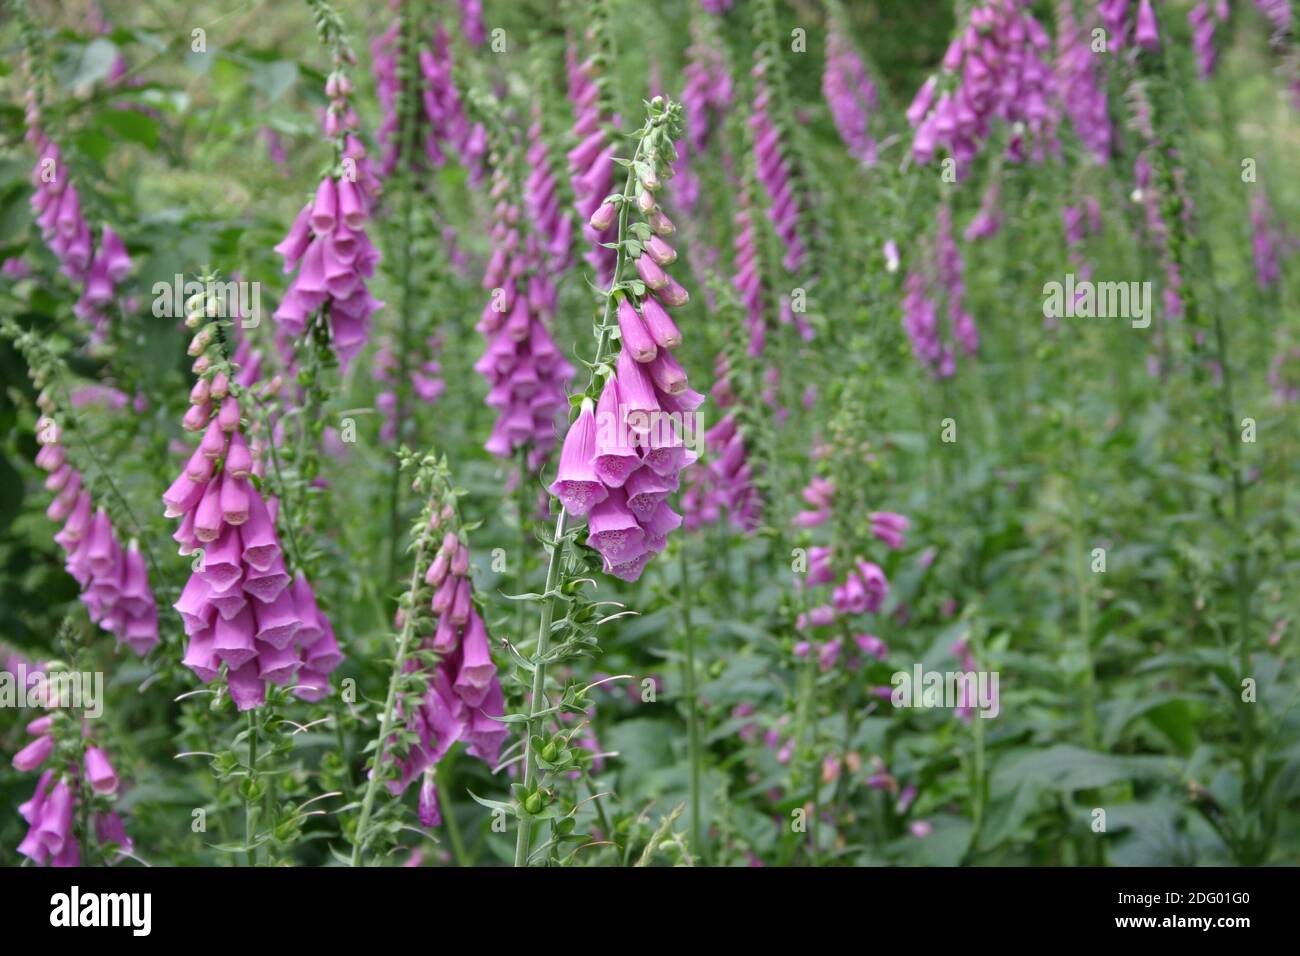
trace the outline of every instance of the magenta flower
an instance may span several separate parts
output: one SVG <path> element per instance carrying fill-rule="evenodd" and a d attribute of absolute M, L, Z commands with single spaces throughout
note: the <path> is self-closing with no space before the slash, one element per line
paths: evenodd
<path fill-rule="evenodd" d="M 933 258 L 909 272 L 905 281 L 902 324 L 912 345 L 913 355 L 937 378 L 946 378 L 955 373 L 956 357 L 954 349 L 945 342 L 939 324 L 939 301 L 946 302 L 949 330 L 952 338 L 966 355 L 973 355 L 978 351 L 979 337 L 974 318 L 964 306 L 963 261 L 952 232 L 951 214 L 946 204 L 939 207 Z"/>
<path fill-rule="evenodd" d="M 753 150 L 758 178 L 769 198 L 768 215 L 785 249 L 783 265 L 787 271 L 797 272 L 804 266 L 807 251 L 802 232 L 803 206 L 793 178 L 791 161 L 785 152 L 785 145 L 770 110 L 771 94 L 766 77 L 769 65 L 758 50 L 756 54 L 757 61 L 752 69 L 755 93 L 749 123 L 753 136 Z"/>
<path fill-rule="evenodd" d="M 705 433 L 705 443 L 714 456 L 705 468 L 697 468 L 690 473 L 696 478 L 682 499 L 686 526 L 691 529 L 719 521 L 724 510 L 732 524 L 746 532 L 755 531 L 761 518 L 762 502 L 748 460 L 748 453 L 735 410 L 729 410 L 720 421 Z M 717 379 L 711 393 L 720 408 L 730 408 L 737 402 L 727 379 L 727 360 L 721 353 L 714 362 Z"/>
<path fill-rule="evenodd" d="M 1198 71 L 1201 77 L 1207 79 L 1212 76 L 1217 65 L 1217 51 L 1214 41 L 1217 20 L 1227 18 L 1216 16 L 1215 7 L 1207 0 L 1200 0 L 1187 15 L 1193 32 L 1193 46 L 1197 61 Z"/>
<path fill-rule="evenodd" d="M 686 373 L 673 354 L 682 337 L 666 311 L 689 302 L 689 294 L 667 271 L 677 257 L 665 239 L 673 233 L 673 226 L 660 207 L 654 191 L 673 175 L 670 141 L 645 169 L 637 171 L 637 198 L 626 214 L 641 216 L 633 259 L 643 285 L 623 283 L 611 291 L 625 333 L 592 415 L 589 397 L 565 440 L 559 475 L 551 488 L 571 514 L 587 516 L 589 546 L 601 553 L 605 572 L 630 582 L 638 579 L 651 558 L 666 547 L 667 537 L 684 520 L 665 500 L 679 487 L 681 472 L 697 458 L 685 444 L 704 396 L 690 389 Z M 593 478 L 603 486 L 603 495 L 595 486 Z"/>
<path fill-rule="evenodd" d="M 239 711 L 263 705 L 267 682 L 292 687 L 296 697 L 319 701 L 328 691 L 328 675 L 343 660 L 329 620 L 319 609 L 314 593 L 301 571 L 293 578 L 287 570 L 271 510 L 258 489 L 247 478 L 257 466 L 241 429 L 239 400 L 232 394 L 213 395 L 210 383 L 207 396 L 192 394 L 198 414 L 187 417 L 187 429 L 204 434 L 193 456 L 163 496 L 167 516 L 182 518 L 176 536 L 182 556 L 203 551 L 175 606 L 189 641 L 182 662 L 207 684 L 225 674 L 226 683 Z M 215 382 L 223 375 L 208 362 L 199 380 Z"/>
<path fill-rule="evenodd" d="M 1055 80 L 1046 60 L 1050 40 L 1040 24 L 1017 0 L 1004 0 L 998 3 L 974 6 L 943 57 L 941 77 L 932 77 L 919 89 L 906 115 L 915 131 L 911 152 L 917 163 L 928 164 L 942 147 L 956 160 L 958 177 L 963 177 L 991 133 L 994 121 L 1001 121 L 1014 129 L 1008 148 L 1008 158 L 1018 162 L 1030 156 L 1037 161 L 1056 150 Z"/>
<path fill-rule="evenodd" d="M 504 713 L 504 698 L 491 656 L 487 629 L 473 601 L 469 548 L 452 530 L 447 531 L 424 579 L 434 590 L 432 606 L 436 621 L 433 632 L 424 636 L 420 646 L 440 657 L 418 706 L 405 716 L 405 728 L 417 738 L 399 759 L 392 747 L 385 749 L 398 768 L 397 776 L 386 783 L 391 793 L 400 795 L 418 776 L 425 775 L 420 794 L 421 824 L 435 827 L 442 821 L 430 772 L 458 739 L 467 743 L 467 752 L 494 768 L 508 730 L 506 724 L 495 719 Z M 420 665 L 410 660 L 407 665 L 412 671 Z"/>
<path fill-rule="evenodd" d="M 574 370 L 554 343 L 549 330 L 556 309 L 556 292 L 548 275 L 550 267 L 534 222 L 526 231 L 520 207 L 510 199 L 517 191 L 504 165 L 495 169 L 491 194 L 497 200 L 495 220 L 491 232 L 493 251 L 481 285 L 491 294 L 476 327 L 487 339 L 486 350 L 474 368 L 490 383 L 486 403 L 499 413 L 486 449 L 496 456 L 507 458 L 522 449 L 527 452 L 529 468 L 537 470 L 549 454 L 555 441 L 557 416 L 566 406 L 566 385 Z"/>
<path fill-rule="evenodd" d="M 487 37 L 484 25 L 482 0 L 458 0 L 461 11 L 461 26 L 463 34 L 469 43 L 474 46 L 481 46 Z"/>
<path fill-rule="evenodd" d="M 328 323 L 333 350 L 345 368 L 360 351 L 368 339 L 370 315 L 383 305 L 370 294 L 366 280 L 372 277 L 380 256 L 364 229 L 381 188 L 364 146 L 354 133 L 359 121 L 347 98 L 353 86 L 342 72 L 333 72 L 327 80 L 326 94 L 330 101 L 325 116 L 325 133 L 340 146 L 341 162 L 320 181 L 314 199 L 301 209 L 286 238 L 274 248 L 284 258 L 284 273 L 297 273 L 273 317 L 292 338 L 301 336 L 318 319 Z"/>
<path fill-rule="evenodd" d="M 1134 37 L 1138 45 L 1149 51 L 1155 51 L 1159 49 L 1160 43 L 1158 28 L 1154 11 L 1150 0 L 1139 0 Z"/>
<path fill-rule="evenodd" d="M 575 112 L 574 140 L 578 143 L 567 154 L 571 187 L 579 220 L 590 247 L 585 257 L 596 271 L 598 284 L 608 286 L 612 279 L 616 256 L 615 250 L 601 246 L 616 239 L 615 209 L 604 201 L 613 185 L 615 145 L 607 142 L 605 129 L 613 120 L 604 102 L 600 82 L 601 76 L 597 58 L 593 56 L 579 62 L 575 48 L 571 47 L 566 51 L 569 97 Z"/>
<path fill-rule="evenodd" d="M 606 499 L 610 492 L 596 471 L 593 463 L 596 455 L 596 421 L 590 401 L 585 399 L 578 417 L 570 428 L 564 443 L 556 478 L 548 490 L 560 500 L 564 509 L 574 516 L 586 516 L 593 507 Z"/>
<path fill-rule="evenodd" d="M 140 656 L 147 654 L 159 641 L 156 601 L 149 585 L 145 560 L 134 539 L 123 550 L 104 508 L 96 508 L 79 472 L 68 461 L 61 439 L 61 432 L 51 417 L 43 416 L 37 421 L 37 437 L 40 448 L 34 462 L 49 475 L 44 486 L 55 495 L 45 513 L 50 520 L 64 524 L 54 538 L 66 554 L 65 568 L 81 586 L 81 599 L 92 621 L 115 636 L 119 646 L 124 644 Z M 53 409 L 52 401 L 44 394 L 39 400 L 43 408 Z"/>
<path fill-rule="evenodd" d="M 461 94 L 454 82 L 454 68 L 450 39 L 441 22 L 435 30 L 432 42 L 418 54 L 421 73 L 424 81 L 423 98 L 425 120 L 429 125 L 429 132 L 424 138 L 426 155 L 435 168 L 443 165 L 450 150 L 469 173 L 470 183 L 476 185 L 484 177 L 484 162 L 487 152 L 487 134 L 482 124 L 470 122 L 465 112 Z"/>
<path fill-rule="evenodd" d="M 1249 216 L 1252 235 L 1252 253 L 1257 283 L 1261 290 L 1277 285 L 1281 275 L 1279 250 L 1283 245 L 1283 237 L 1275 222 L 1275 217 L 1266 194 L 1261 190 L 1254 193 L 1251 198 Z"/>
<path fill-rule="evenodd" d="M 131 262 L 121 238 L 107 226 L 102 227 L 98 244 L 94 241 L 93 230 L 83 215 L 76 185 L 70 182 L 60 149 L 40 128 L 41 115 L 34 90 L 28 90 L 26 105 L 27 140 L 37 152 L 38 160 L 30 179 L 35 189 L 31 198 L 31 207 L 44 239 L 60 262 L 61 271 L 83 290 L 74 307 L 74 314 L 91 325 L 96 339 L 102 339 L 106 332 L 108 319 L 104 309 L 116 299 L 116 290 L 130 274 Z"/>
<path fill-rule="evenodd" d="M 397 396 L 395 391 L 398 363 L 390 341 L 385 340 L 372 356 L 372 378 L 388 387 L 376 395 L 375 401 L 377 409 L 384 419 L 380 432 L 381 439 L 388 443 L 396 440 L 396 418 Z M 435 333 L 425 339 L 426 355 L 431 356 L 408 370 L 408 379 L 414 395 L 424 404 L 435 404 L 444 392 L 447 384 L 441 377 L 441 363 L 433 357 L 441 353 L 443 344 L 441 334 Z"/>
<path fill-rule="evenodd" d="M 1057 85 L 1063 105 L 1080 140 L 1101 164 L 1108 160 L 1112 150 L 1113 132 L 1102 70 L 1091 48 L 1089 34 L 1081 29 L 1074 15 L 1074 5 L 1068 0 L 1061 0 L 1057 7 L 1056 72 Z"/>
<path fill-rule="evenodd" d="M 16 849 L 38 866 L 79 866 L 81 861 L 80 849 L 73 827 L 73 820 L 79 817 L 82 774 L 96 795 L 103 797 L 115 795 L 119 787 L 119 779 L 104 751 L 92 743 L 87 743 L 80 766 L 74 765 L 64 771 L 48 768 L 41 774 L 32 798 L 18 807 L 18 811 L 28 826 L 27 834 Z M 16 755 L 13 762 L 16 770 L 30 772 L 40 767 L 49 757 L 55 746 L 52 717 L 47 716 L 31 722 L 27 729 L 37 737 Z M 120 851 L 131 852 L 133 848 L 120 817 L 114 811 L 96 815 L 96 839 L 101 846 L 116 845 Z"/>
<path fill-rule="evenodd" d="M 570 266 L 572 239 L 572 220 L 562 209 L 557 180 L 551 164 L 550 152 L 543 135 L 540 102 L 534 102 L 532 120 L 527 133 L 529 142 L 526 158 L 528 173 L 524 189 L 524 202 L 533 232 L 540 237 L 546 252 L 551 272 L 561 272 Z"/>
<path fill-rule="evenodd" d="M 714 25 L 703 19 L 691 18 L 692 41 L 686 52 L 687 57 L 681 99 L 684 108 L 686 134 L 678 148 L 674 194 L 683 211 L 689 215 L 694 213 L 701 197 L 701 182 L 692 165 L 696 157 L 702 158 L 720 129 L 734 99 L 734 87 Z"/>
<path fill-rule="evenodd" d="M 841 25 L 833 20 L 827 32 L 826 63 L 822 79 L 822 92 L 828 103 L 835 125 L 853 157 L 868 168 L 876 163 L 877 147 L 870 130 L 870 120 L 878 106 L 878 94 L 861 57 L 850 38 L 840 29 Z"/>

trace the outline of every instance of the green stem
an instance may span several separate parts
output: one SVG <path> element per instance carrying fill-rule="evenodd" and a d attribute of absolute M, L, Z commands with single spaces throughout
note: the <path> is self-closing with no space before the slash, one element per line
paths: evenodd
<path fill-rule="evenodd" d="M 458 867 L 465 867 L 470 865 L 469 859 L 451 800 L 447 779 L 450 775 L 452 761 L 448 759 L 443 761 L 435 770 L 435 782 L 442 814 L 452 847 L 453 857 Z"/>
<path fill-rule="evenodd" d="M 373 769 L 368 781 L 354 838 L 351 866 L 360 866 L 367 830 L 379 784 L 383 775 L 383 766 L 387 743 L 393 730 L 398 689 L 404 676 L 404 668 L 418 615 L 415 608 L 405 608 L 396 657 L 392 668 L 373 759 Z M 421 532 L 416 549 L 416 555 L 407 593 L 413 595 L 419 592 L 425 555 L 430 534 L 427 528 Z"/>
<path fill-rule="evenodd" d="M 543 699 L 547 667 L 544 658 L 549 646 L 549 639 L 554 610 L 554 593 L 559 575 L 559 568 L 567 526 L 567 512 L 561 509 L 550 544 L 545 586 L 543 593 L 537 645 L 534 654 L 534 667 L 529 718 L 525 725 L 525 757 L 522 783 L 526 797 L 533 787 L 536 771 L 532 737 L 540 727 L 540 712 L 546 710 Z M 615 301 L 612 291 L 618 286 L 626 260 L 625 240 L 627 219 L 636 181 L 635 169 L 630 165 L 623 192 L 623 201 L 619 206 L 616 262 L 610 289 L 606 295 L 597 347 L 592 363 L 594 376 L 609 347 L 611 322 Z M 521 802 L 515 857 L 515 867 L 527 865 L 533 819 Z M 638 160 L 642 152 L 643 142 L 639 141 L 633 159 Z"/>
<path fill-rule="evenodd" d="M 399 277 L 400 297 L 397 376 L 394 385 L 394 435 L 399 448 L 404 440 L 410 386 L 409 377 L 412 327 L 411 302 L 413 295 L 413 242 L 416 180 L 409 167 L 415 156 L 419 102 L 410 89 L 404 87 L 401 94 L 402 119 L 400 156 L 408 167 L 401 178 L 402 194 L 400 245 L 403 251 Z M 388 578 L 394 578 L 399 555 L 402 488 L 399 463 L 395 461 L 390 480 Z M 417 76 L 418 68 L 416 49 L 413 33 L 415 28 L 408 4 L 403 3 L 401 37 L 403 63 L 407 77 Z"/>
<path fill-rule="evenodd" d="M 248 859 L 248 865 L 252 866 L 256 864 L 254 844 L 257 808 L 252 795 L 255 788 L 258 744 L 258 729 L 253 710 L 249 710 L 247 714 L 248 754 L 248 784 L 249 794 L 245 799 L 245 846 Z"/>
<path fill-rule="evenodd" d="M 701 799 L 701 759 L 698 704 L 696 685 L 695 641 L 691 615 L 690 589 L 687 584 L 688 576 L 687 543 L 684 537 L 679 554 L 680 564 L 680 586 L 682 590 L 681 610 L 685 656 L 684 669 L 684 690 L 687 702 L 688 738 L 688 757 L 690 768 L 690 799 L 691 813 L 690 824 L 691 846 L 696 856 L 703 862 L 705 856 L 700 813 Z"/>
<path fill-rule="evenodd" d="M 521 447 L 518 452 L 518 478 L 517 501 L 519 528 L 519 537 L 516 576 L 516 591 L 521 594 L 526 593 L 528 572 L 527 559 L 529 552 L 529 545 L 527 506 L 528 490 L 530 486 L 526 447 Z M 524 601 L 517 601 L 514 640 L 521 641 L 526 624 L 526 606 Z"/>

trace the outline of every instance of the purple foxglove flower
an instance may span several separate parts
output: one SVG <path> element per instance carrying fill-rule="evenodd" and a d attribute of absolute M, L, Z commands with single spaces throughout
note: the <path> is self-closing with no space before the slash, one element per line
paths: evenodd
<path fill-rule="evenodd" d="M 486 629 L 478 613 L 471 612 L 465 628 L 462 645 L 462 660 L 453 686 L 457 695 L 470 707 L 477 707 L 482 703 L 496 674 L 496 667 L 491 658 Z"/>
<path fill-rule="evenodd" d="M 616 374 L 606 382 L 595 411 L 596 436 L 595 441 L 595 454 L 592 460 L 593 469 L 601 481 L 609 488 L 620 488 L 634 470 L 641 467 L 641 459 L 631 443 L 631 431 L 625 419 L 625 407 Z"/>
<path fill-rule="evenodd" d="M 874 635 L 864 633 L 855 635 L 854 640 L 858 647 L 864 654 L 884 661 L 888 656 L 888 647 L 882 639 Z"/>
<path fill-rule="evenodd" d="M 631 300 L 625 297 L 621 299 L 617 312 L 622 347 L 638 362 L 645 363 L 656 359 L 657 346 Z"/>
<path fill-rule="evenodd" d="M 282 553 L 276 532 L 265 503 L 260 494 L 255 494 L 250 497 L 249 508 L 249 520 L 239 528 L 242 545 L 242 560 L 251 567 L 263 571 L 267 570 Z"/>
<path fill-rule="evenodd" d="M 869 515 L 872 523 L 872 534 L 894 550 L 903 547 L 904 535 L 909 526 L 909 521 L 905 516 L 890 512 L 874 512 Z"/>
<path fill-rule="evenodd" d="M 265 702 L 266 686 L 259 674 L 259 665 L 255 656 L 249 659 L 242 667 L 230 669 L 227 673 L 227 680 L 231 696 L 240 712 L 262 706 Z"/>
<path fill-rule="evenodd" d="M 232 671 L 241 667 L 248 662 L 256 660 L 257 652 L 254 642 L 255 619 L 251 608 L 246 606 L 229 619 L 218 616 L 213 627 L 212 654 L 228 665 Z"/>
<path fill-rule="evenodd" d="M 597 453 L 597 423 L 589 400 L 584 402 L 579 415 L 566 436 L 555 481 L 549 489 L 560 501 L 566 511 L 575 516 L 586 516 L 593 506 L 606 499 L 608 492 L 594 464 Z"/>
<path fill-rule="evenodd" d="M 441 826 L 442 820 L 433 771 L 426 771 L 419 793 L 418 808 L 418 814 L 422 826 L 429 827 Z"/>
<path fill-rule="evenodd" d="M 115 844 L 123 854 L 130 854 L 134 852 L 134 844 L 126 832 L 124 823 L 120 815 L 114 811 L 108 811 L 95 814 L 95 832 L 97 841 L 103 848 Z"/>
<path fill-rule="evenodd" d="M 256 635 L 258 639 L 278 649 L 287 645 L 294 637 L 301 626 L 302 622 L 298 615 L 292 595 L 286 591 L 281 591 L 274 600 L 266 603 L 253 602 L 252 606 L 256 619 Z"/>
<path fill-rule="evenodd" d="M 339 193 L 338 186 L 334 179 L 327 176 L 319 183 L 312 207 L 309 225 L 316 236 L 324 236 L 332 233 L 339 218 Z"/>
<path fill-rule="evenodd" d="M 682 335 L 668 313 L 653 295 L 647 295 L 640 303 L 642 317 L 653 341 L 660 348 L 673 349 L 681 345 Z"/>
<path fill-rule="evenodd" d="M 588 545 L 595 548 L 611 563 L 623 563 L 633 560 L 645 552 L 645 533 L 628 506 L 624 492 L 620 489 L 614 489 L 606 499 L 593 507 L 588 517 Z"/>
<path fill-rule="evenodd" d="M 88 745 L 84 758 L 84 765 L 86 777 L 95 793 L 102 795 L 110 795 L 116 793 L 119 785 L 119 779 L 105 753 L 97 747 Z"/>
<path fill-rule="evenodd" d="M 36 769 L 42 765 L 52 752 L 54 747 L 54 740 L 52 736 L 45 734 L 38 737 L 15 754 L 12 763 L 14 768 L 20 772 L 29 772 Z"/>
<path fill-rule="evenodd" d="M 72 837 L 71 831 L 75 797 L 67 781 L 59 780 L 54 785 L 43 803 L 38 821 L 33 827 L 36 844 L 45 855 L 56 856 L 63 852 Z M 42 861 L 34 856 L 38 863 Z"/>
<path fill-rule="evenodd" d="M 1135 34 L 1135 39 L 1138 44 L 1148 51 L 1157 51 L 1160 46 L 1159 33 L 1155 15 L 1150 0 L 1140 0 L 1137 14 Z"/>

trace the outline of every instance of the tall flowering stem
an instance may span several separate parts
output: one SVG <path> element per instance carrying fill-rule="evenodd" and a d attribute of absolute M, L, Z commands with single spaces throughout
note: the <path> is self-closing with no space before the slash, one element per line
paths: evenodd
<path fill-rule="evenodd" d="M 583 233 L 591 244 L 585 259 L 597 271 L 597 281 L 604 286 L 612 280 L 615 254 L 608 244 L 614 240 L 612 221 L 593 221 L 592 217 L 613 182 L 612 160 L 618 147 L 609 139 L 614 110 L 609 97 L 604 69 L 607 55 L 607 13 L 604 2 L 590 6 L 586 42 L 593 51 L 587 58 L 579 60 L 576 48 L 571 45 L 566 52 L 568 91 L 575 115 L 573 134 L 577 144 L 567 154 L 570 183 Z"/>
<path fill-rule="evenodd" d="M 972 162 L 989 143 L 997 119 L 1012 127 L 1005 154 L 1016 162 L 1028 157 L 1040 162 L 1047 153 L 1056 153 L 1055 79 L 1046 61 L 1049 54 L 1049 37 L 1023 0 L 996 0 L 973 5 L 944 55 L 941 74 L 930 76 L 918 91 L 905 115 L 913 128 L 912 157 L 917 163 L 928 164 L 942 148 L 956 161 L 958 179 L 965 176 Z"/>
<path fill-rule="evenodd" d="M 157 582 L 160 573 L 143 527 L 80 423 L 74 395 L 69 386 L 70 373 L 62 357 L 40 335 L 22 330 L 11 318 L 0 323 L 0 333 L 12 339 L 27 362 L 33 383 L 40 391 L 36 402 L 42 414 L 35 425 L 39 449 L 35 464 L 49 474 L 44 486 L 56 496 L 47 509 L 47 518 L 64 523 L 55 538 L 67 555 L 67 569 L 82 588 L 81 599 L 93 621 L 142 656 L 159 642 L 156 601 L 149 582 L 150 566 Z M 92 473 L 79 470 L 68 457 L 66 424 L 71 424 L 81 449 L 94 466 Z M 120 529 L 125 522 L 134 531 L 126 550 L 121 546 L 115 526 Z"/>
<path fill-rule="evenodd" d="M 395 657 L 373 751 L 374 755 L 352 839 L 351 865 L 360 865 L 364 851 L 375 837 L 372 817 L 381 782 L 396 796 L 421 774 L 426 778 L 420 794 L 420 821 L 429 827 L 441 823 L 433 767 L 457 739 L 466 739 L 470 753 L 494 765 L 506 730 L 498 720 L 502 710 L 502 695 L 490 653 L 486 628 L 473 603 L 468 550 L 456 512 L 457 489 L 452 488 L 447 460 L 430 455 L 416 456 L 404 448 L 399 453 L 402 471 L 416 470 L 411 489 L 428 497 L 411 534 L 412 568 L 408 586 L 400 601 Z M 403 722 L 416 741 L 407 745 L 397 732 Z M 431 671 L 420 664 L 435 663 Z"/>
<path fill-rule="evenodd" d="M 855 49 L 843 7 L 837 0 L 832 0 L 828 5 L 830 15 L 827 35 L 826 64 L 822 82 L 822 89 L 838 131 L 854 158 L 867 167 L 874 165 L 877 158 L 877 146 L 870 127 L 872 116 L 877 111 L 879 98 L 876 87 L 859 52 Z"/>
<path fill-rule="evenodd" d="M 200 290 L 186 300 L 186 326 L 196 331 L 189 347 L 196 379 L 182 426 L 202 437 L 181 471 L 162 496 L 166 517 L 181 519 L 174 537 L 182 555 L 193 556 L 190 577 L 175 605 L 189 639 L 182 663 L 208 684 L 222 676 L 239 711 L 261 708 L 267 703 L 267 684 L 290 687 L 298 698 L 317 702 L 328 693 L 328 676 L 343 660 L 331 623 L 321 610 L 296 553 L 285 555 L 275 526 L 280 504 L 261 490 L 262 463 L 258 438 L 247 441 L 243 415 L 252 411 L 256 397 L 250 387 L 249 371 L 234 363 L 228 340 L 233 325 L 223 314 L 222 298 L 212 294 L 217 282 L 209 275 L 199 281 Z"/>
<path fill-rule="evenodd" d="M 476 327 L 486 338 L 486 350 L 474 367 L 491 385 L 486 401 L 499 415 L 485 449 L 501 459 L 522 454 L 529 470 L 536 472 L 550 454 L 555 440 L 556 420 L 565 403 L 565 387 L 575 371 L 552 340 L 550 331 L 558 296 L 551 278 L 547 238 L 523 201 L 519 163 L 521 152 L 513 130 L 505 122 L 494 102 L 485 96 L 471 95 L 471 105 L 484 116 L 491 147 L 489 157 L 493 169 L 490 195 L 494 208 L 491 230 L 492 252 L 481 285 L 489 296 Z"/>
<path fill-rule="evenodd" d="M 589 545 L 601 551 L 606 573 L 635 580 L 653 553 L 662 549 L 667 531 L 682 521 L 662 500 L 677 480 L 657 482 L 648 475 L 685 466 L 685 449 L 671 444 L 646 449 L 642 459 L 635 444 L 626 440 L 627 412 L 642 413 L 646 424 L 661 411 L 699 407 L 696 394 L 686 388 L 684 375 L 669 353 L 682 339 L 663 306 L 681 306 L 689 296 L 660 266 L 676 257 L 661 237 L 672 232 L 672 223 L 657 205 L 654 193 L 670 174 L 676 154 L 672 143 L 681 135 L 681 105 L 656 96 L 648 105 L 648 119 L 637 135 L 631 160 L 613 160 L 627 169 L 624 188 L 597 205 L 590 224 L 598 234 L 615 226 L 615 259 L 601 319 L 595 330 L 597 342 L 587 391 L 572 400 L 580 413 L 566 436 L 557 477 L 550 489 L 563 505 L 551 538 L 536 648 L 526 664 L 532 671 L 531 706 L 526 718 L 524 768 L 517 810 L 519 821 L 515 866 L 528 865 L 533 819 L 548 799 L 537 787 L 539 733 L 544 717 L 556 710 L 545 699 L 547 665 L 556 659 L 550 645 L 557 597 L 574 600 L 560 565 L 570 536 L 569 518 L 588 516 Z M 624 486 L 640 470 L 646 471 L 647 486 L 630 494 Z M 658 360 L 654 373 L 672 389 L 660 392 L 643 365 Z M 623 278 L 629 259 L 636 261 L 639 279 Z M 597 436 L 594 410 L 599 398 L 602 416 L 601 436 Z M 646 219 L 629 227 L 629 215 L 635 206 Z M 615 340 L 622 344 L 617 358 L 609 353 Z M 677 372 L 671 383 L 661 378 L 665 370 Z M 645 514 L 645 527 L 636 515 Z"/>
<path fill-rule="evenodd" d="M 73 310 L 77 317 L 91 326 L 93 341 L 104 341 L 110 332 L 109 310 L 117 297 L 117 290 L 128 278 L 132 265 L 122 238 L 106 224 L 101 229 L 98 243 L 85 214 L 76 184 L 70 181 L 63 153 L 46 128 L 43 109 L 45 89 L 49 82 L 49 60 L 40 28 L 33 20 L 25 0 L 13 4 L 22 37 L 25 71 L 28 82 L 25 100 L 26 138 L 39 157 L 30 177 L 34 188 L 30 203 L 35 220 L 48 247 L 58 260 L 61 272 L 81 290 Z"/>
<path fill-rule="evenodd" d="M 74 867 L 100 862 L 82 857 L 83 845 L 88 855 L 98 853 L 104 863 L 132 855 L 134 848 L 120 815 L 111 806 L 120 789 L 120 780 L 106 752 L 105 740 L 93 730 L 95 723 L 71 707 L 76 701 L 58 701 L 56 683 L 42 681 L 37 688 L 49 712 L 28 722 L 25 729 L 33 738 L 13 756 L 12 765 L 17 771 L 27 773 L 43 769 L 32 797 L 17 808 L 29 829 L 16 851 L 37 866 Z M 66 619 L 57 639 L 69 661 L 76 665 L 79 650 L 74 641 L 75 630 Z M 43 673 L 65 668 L 64 664 L 52 660 Z"/>
<path fill-rule="evenodd" d="M 391 401 L 391 436 L 397 443 L 406 442 L 412 381 L 410 362 L 414 347 L 413 297 L 414 293 L 415 195 L 428 166 L 437 166 L 443 159 L 436 147 L 436 127 L 424 101 L 434 100 L 434 81 L 422 68 L 422 60 L 430 51 L 419 49 L 424 26 L 420 0 L 404 0 L 397 6 L 398 17 L 379 41 L 375 63 L 385 115 L 379 136 L 386 144 L 381 170 L 401 192 L 401 205 L 398 214 L 398 232 L 393 244 L 402 250 L 396 278 L 399 291 L 399 325 L 393 357 L 395 367 Z M 389 496 L 389 577 L 395 575 L 400 537 L 402 489 L 399 463 L 393 463 Z M 427 144 L 423 155 L 417 147 L 422 134 Z M 417 85 L 417 77 L 423 81 L 423 88 Z"/>

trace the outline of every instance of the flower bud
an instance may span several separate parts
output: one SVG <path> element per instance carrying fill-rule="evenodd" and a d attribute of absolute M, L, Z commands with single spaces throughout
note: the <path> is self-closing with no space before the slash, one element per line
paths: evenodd
<path fill-rule="evenodd" d="M 658 209 L 654 209 L 647 214 L 647 222 L 651 229 L 656 235 L 663 236 L 672 235 L 675 231 L 675 226 L 663 212 Z"/>
<path fill-rule="evenodd" d="M 611 200 L 607 200 L 598 207 L 589 220 L 591 227 L 598 232 L 602 232 L 612 226 L 617 214 L 617 205 Z"/>

